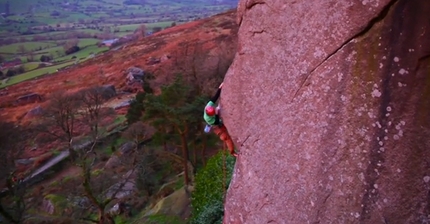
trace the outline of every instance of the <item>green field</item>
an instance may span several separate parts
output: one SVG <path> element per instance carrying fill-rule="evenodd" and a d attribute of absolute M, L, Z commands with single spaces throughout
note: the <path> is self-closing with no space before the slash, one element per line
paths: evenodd
<path fill-rule="evenodd" d="M 88 46 L 98 44 L 96 43 L 100 42 L 100 40 L 92 38 L 86 38 L 84 39 L 79 39 L 79 41 L 78 45 L 80 48 Z"/>
<path fill-rule="evenodd" d="M 146 26 L 147 31 L 152 31 L 156 27 L 164 28 L 170 27 L 173 22 L 177 24 L 200 17 L 221 12 L 237 6 L 237 0 L 225 0 L 221 3 L 212 1 L 200 0 L 184 0 L 180 2 L 176 0 L 141 1 L 133 1 L 140 4 L 128 5 L 131 1 L 117 0 L 23 0 L 0 0 L 0 13 L 6 13 L 0 19 L 0 39 L 6 39 L 10 42 L 20 42 L 7 45 L 0 46 L 0 53 L 6 61 L 19 57 L 23 62 L 26 70 L 34 70 L 29 73 L 22 74 L 11 78 L 7 85 L 11 85 L 45 73 L 54 71 L 65 64 L 58 65 L 47 68 L 36 69 L 41 55 L 53 56 L 53 62 L 61 63 L 65 61 L 72 63 L 88 60 L 91 54 L 97 54 L 108 50 L 107 46 L 99 48 L 97 44 L 103 39 L 118 38 L 132 33 L 143 24 Z M 68 46 L 78 38 L 80 51 L 66 56 L 64 46 Z M 158 21 L 151 23 L 143 23 L 145 21 Z M 75 56 L 78 60 L 71 60 Z"/>
<path fill-rule="evenodd" d="M 31 62 L 23 64 L 24 68 L 26 71 L 33 70 L 37 68 L 39 66 L 40 62 Z"/>
<path fill-rule="evenodd" d="M 155 27 L 160 27 L 164 28 L 172 26 L 170 25 L 175 21 L 167 21 L 163 22 L 149 23 L 145 24 L 145 25 L 147 29 L 151 29 Z"/>
<path fill-rule="evenodd" d="M 26 51 L 33 51 L 40 47 L 45 48 L 56 46 L 56 44 L 52 42 L 25 42 L 23 43 L 16 43 L 0 47 L 0 53 L 6 53 L 13 54 L 19 52 L 20 46 L 22 46 L 24 47 Z"/>
<path fill-rule="evenodd" d="M 124 25 L 118 26 L 118 27 L 121 33 L 122 32 L 130 31 L 132 32 L 141 26 L 143 24 L 132 24 L 128 25 Z"/>
<path fill-rule="evenodd" d="M 87 57 L 91 54 L 96 54 L 109 50 L 109 48 L 107 47 L 100 47 L 93 45 L 89 46 L 88 46 L 81 50 L 75 53 L 65 56 L 59 58 L 55 58 L 55 61 L 59 61 L 70 60 L 72 59 L 72 57 L 76 56 L 77 59 L 82 59 Z"/>
<path fill-rule="evenodd" d="M 75 62 L 71 61 L 73 62 L 69 62 L 53 66 L 43 68 L 28 72 L 18 75 L 11 77 L 9 80 L 6 84 L 2 84 L 1 83 L 0 88 L 4 88 L 11 85 L 19 83 L 23 81 L 31 79 L 42 75 L 56 72 L 56 70 L 67 66 L 72 64 Z"/>
<path fill-rule="evenodd" d="M 41 56 L 42 55 L 48 55 L 52 54 L 54 57 L 58 57 L 59 54 L 64 54 L 64 48 L 61 46 L 57 46 L 55 47 L 49 48 L 33 52 L 36 54 Z"/>

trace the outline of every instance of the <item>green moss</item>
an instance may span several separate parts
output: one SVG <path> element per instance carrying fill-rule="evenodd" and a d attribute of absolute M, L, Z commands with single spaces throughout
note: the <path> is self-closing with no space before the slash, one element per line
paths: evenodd
<path fill-rule="evenodd" d="M 68 204 L 68 203 L 67 199 L 64 197 L 59 195 L 53 194 L 49 194 L 45 196 L 45 199 L 49 200 L 53 205 L 54 207 L 54 214 L 61 214 L 65 207 L 66 208 Z"/>
<path fill-rule="evenodd" d="M 49 184 L 51 186 L 49 187 L 54 187 L 59 186 L 60 182 L 59 184 L 59 181 L 55 181 L 57 180 L 53 181 Z"/>
<path fill-rule="evenodd" d="M 71 180 L 75 178 L 75 177 L 70 176 L 66 176 L 62 179 L 62 183 L 66 183 Z"/>
<path fill-rule="evenodd" d="M 100 175 L 104 170 L 102 169 L 96 169 L 92 171 L 91 170 L 91 175 L 96 176 Z"/>
<path fill-rule="evenodd" d="M 145 223 L 150 224 L 163 224 L 167 223 L 172 224 L 185 224 L 186 222 L 181 220 L 179 217 L 163 215 L 161 214 L 156 214 L 158 215 L 153 215 L 149 216 L 145 222 Z"/>

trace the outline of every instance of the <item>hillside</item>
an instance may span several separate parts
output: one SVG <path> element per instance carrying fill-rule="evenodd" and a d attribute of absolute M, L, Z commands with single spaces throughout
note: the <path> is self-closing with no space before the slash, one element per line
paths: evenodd
<path fill-rule="evenodd" d="M 110 51 L 68 69 L 32 80 L 13 85 L 0 90 L 0 117 L 5 120 L 20 121 L 29 110 L 43 104 L 49 100 L 49 94 L 58 90 L 76 91 L 83 88 L 94 85 L 114 85 L 117 91 L 136 92 L 135 86 L 131 86 L 126 84 L 127 69 L 131 67 L 138 67 L 155 75 L 152 85 L 156 87 L 171 80 L 172 75 L 178 73 L 188 74 L 192 71 L 210 77 L 226 71 L 233 58 L 235 52 L 237 27 L 235 20 L 235 11 L 230 11 L 209 18 L 180 25 L 173 27 L 124 46 L 119 49 Z M 33 103 L 22 105 L 16 105 L 17 98 L 32 93 L 40 95 L 44 100 L 40 103 Z"/>

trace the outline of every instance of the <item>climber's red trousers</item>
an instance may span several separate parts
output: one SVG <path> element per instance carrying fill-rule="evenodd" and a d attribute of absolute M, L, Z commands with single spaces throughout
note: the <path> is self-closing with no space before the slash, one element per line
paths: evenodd
<path fill-rule="evenodd" d="M 236 156 L 237 156 L 234 149 L 234 144 L 226 128 L 222 123 L 221 125 L 217 125 L 213 126 L 213 130 L 215 134 L 219 136 L 219 137 L 227 146 L 229 150 L 231 155 Z"/>

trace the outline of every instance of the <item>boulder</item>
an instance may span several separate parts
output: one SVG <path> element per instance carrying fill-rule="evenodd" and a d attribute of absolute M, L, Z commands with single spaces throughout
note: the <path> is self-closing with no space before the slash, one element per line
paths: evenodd
<path fill-rule="evenodd" d="M 27 112 L 26 116 L 30 116 L 31 117 L 36 116 L 40 116 L 43 112 L 43 110 L 39 104 L 37 107 L 33 108 Z"/>
<path fill-rule="evenodd" d="M 36 158 L 29 158 L 25 159 L 19 159 L 15 160 L 15 164 L 28 165 L 33 163 L 35 159 Z"/>
<path fill-rule="evenodd" d="M 121 165 L 121 161 L 118 156 L 114 155 L 113 154 L 107 162 L 106 161 L 105 168 L 112 169 L 113 169 Z"/>
<path fill-rule="evenodd" d="M 172 57 L 168 54 L 166 54 L 164 55 L 160 58 L 161 63 L 162 62 L 164 62 L 170 59 Z"/>
<path fill-rule="evenodd" d="M 106 192 L 106 198 L 110 198 L 121 199 L 127 196 L 132 194 L 136 189 L 136 185 L 134 180 L 127 179 L 115 184 L 109 188 Z"/>
<path fill-rule="evenodd" d="M 87 197 L 83 196 L 84 197 L 76 196 L 71 196 L 67 198 L 67 201 L 73 205 L 73 206 L 81 208 L 88 208 L 91 204 L 90 200 Z"/>
<path fill-rule="evenodd" d="M 43 199 L 42 202 L 42 210 L 47 213 L 51 215 L 54 214 L 55 210 L 55 206 L 54 205 L 51 201 L 52 200 L 47 199 Z"/>
<path fill-rule="evenodd" d="M 105 85 L 98 87 L 100 90 L 102 94 L 103 98 L 108 99 L 109 99 L 117 95 L 116 90 L 114 85 Z"/>
<path fill-rule="evenodd" d="M 159 215 L 174 216 L 178 217 L 187 218 L 189 215 L 189 208 L 191 205 L 190 200 L 190 196 L 185 187 L 183 187 L 164 198 L 159 201 L 152 209 L 145 213 L 144 217 L 148 217 L 149 216 L 158 214 Z"/>
<path fill-rule="evenodd" d="M 125 143 L 120 146 L 119 150 L 122 156 L 123 155 L 127 155 L 131 153 L 136 146 L 136 144 L 134 142 L 130 141 Z"/>
<path fill-rule="evenodd" d="M 430 79 L 430 1 L 407 0 L 341 1 L 292 1 L 284 0 L 262 1 L 240 1 L 238 8 L 238 20 L 240 24 L 238 53 L 225 78 L 221 99 L 223 120 L 240 152 L 226 198 L 224 222 L 229 224 L 242 223 L 252 224 L 267 223 L 428 223 L 430 219 L 430 202 L 429 198 L 430 180 Z"/>
<path fill-rule="evenodd" d="M 131 67 L 127 69 L 126 74 L 127 72 L 127 78 L 126 76 L 127 81 L 133 81 L 134 79 L 141 80 L 143 79 L 144 74 L 144 70 L 141 69 L 137 67 Z"/>
<path fill-rule="evenodd" d="M 29 94 L 28 94 L 21 96 L 16 99 L 16 104 L 20 105 L 24 105 L 33 103 L 37 102 L 41 102 L 43 99 L 41 95 L 37 93 L 31 93 Z"/>
<path fill-rule="evenodd" d="M 126 100 L 128 101 L 117 103 L 119 104 L 114 105 L 113 109 L 116 110 L 127 107 L 129 106 L 131 101 L 130 100 Z"/>
<path fill-rule="evenodd" d="M 149 57 L 146 64 L 148 65 L 152 65 L 157 64 L 161 62 L 161 59 L 159 58 L 150 57 L 150 59 Z"/>

